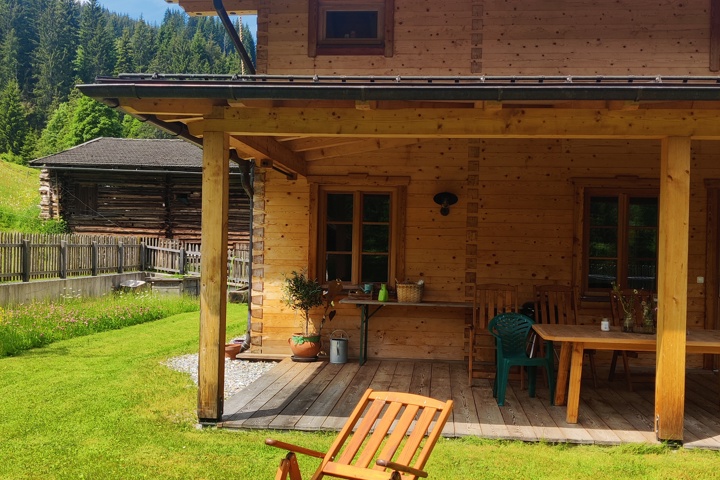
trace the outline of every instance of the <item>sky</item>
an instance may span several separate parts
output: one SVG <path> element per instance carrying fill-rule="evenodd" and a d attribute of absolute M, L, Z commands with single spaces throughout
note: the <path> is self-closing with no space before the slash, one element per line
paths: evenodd
<path fill-rule="evenodd" d="M 165 0 L 98 0 L 98 3 L 110 11 L 121 14 L 126 14 L 132 18 L 139 19 L 141 16 L 147 23 L 159 25 L 161 24 L 165 13 L 167 9 L 181 11 L 180 5 L 167 3 Z M 255 32 L 256 26 L 255 16 L 243 17 L 243 22 L 249 24 L 251 31 Z M 88 0 L 81 0 L 80 1 L 85 2 Z"/>

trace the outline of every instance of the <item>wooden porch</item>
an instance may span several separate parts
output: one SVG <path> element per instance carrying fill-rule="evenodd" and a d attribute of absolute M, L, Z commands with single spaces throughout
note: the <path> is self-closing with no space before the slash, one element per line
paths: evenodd
<path fill-rule="evenodd" d="M 225 400 L 222 428 L 319 431 L 324 430 L 339 430 L 366 388 L 411 392 L 456 401 L 453 414 L 444 431 L 444 436 L 453 437 L 473 435 L 484 438 L 611 445 L 626 443 L 657 443 L 653 429 L 654 382 L 635 382 L 633 392 L 628 391 L 621 375 L 612 383 L 607 381 L 607 370 L 598 369 L 598 389 L 593 388 L 591 379 L 583 380 L 578 424 L 565 423 L 565 406 L 550 406 L 548 389 L 538 377 L 537 398 L 530 398 L 517 382 L 510 381 L 504 407 L 498 407 L 493 397 L 491 380 L 476 380 L 472 388 L 468 387 L 466 365 L 460 362 L 371 360 L 361 367 L 355 362 L 344 364 L 331 364 L 325 361 L 310 363 L 296 363 L 286 359 L 238 394 Z M 684 446 L 688 448 L 720 449 L 720 395 L 718 377 L 705 370 L 690 370 L 687 375 L 684 426 Z M 633 370 L 634 379 L 641 370 L 637 368 Z"/>

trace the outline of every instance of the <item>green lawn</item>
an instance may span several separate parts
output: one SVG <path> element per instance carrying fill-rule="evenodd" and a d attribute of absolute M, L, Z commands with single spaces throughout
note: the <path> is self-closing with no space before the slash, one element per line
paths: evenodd
<path fill-rule="evenodd" d="M 267 435 L 321 450 L 327 447 L 333 438 L 328 434 L 287 433 L 260 431 L 229 431 L 195 428 L 196 389 L 189 376 L 166 368 L 161 362 L 170 357 L 198 350 L 199 313 L 193 312 L 139 325 L 62 341 L 0 360 L 0 479 L 102 479 L 106 478 L 199 479 L 270 479 L 283 453 L 262 444 Z M 708 451 L 693 451 L 635 445 L 611 448 L 488 441 L 472 438 L 440 441 L 428 464 L 431 479 L 529 478 L 586 479 L 630 478 L 654 478 L 681 479 L 720 478 L 720 453 Z M 228 306 L 228 338 L 241 334 L 246 324 L 246 307 L 232 304 Z M 318 463 L 301 458 L 301 467 L 306 471 Z"/>

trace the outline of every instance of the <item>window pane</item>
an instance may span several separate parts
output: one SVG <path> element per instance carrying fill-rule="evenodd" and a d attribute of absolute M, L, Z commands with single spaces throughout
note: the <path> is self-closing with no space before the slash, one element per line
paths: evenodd
<path fill-rule="evenodd" d="M 389 271 L 388 264 L 389 257 L 386 255 L 363 255 L 361 269 L 362 269 L 361 282 L 388 282 Z"/>
<path fill-rule="evenodd" d="M 326 267 L 327 269 L 324 281 L 339 279 L 343 281 L 351 281 L 352 254 L 328 254 L 326 257 Z"/>
<path fill-rule="evenodd" d="M 647 198 L 637 197 L 629 199 L 629 225 L 632 227 L 638 226 L 649 227 L 657 227 L 658 223 L 658 198 Z"/>
<path fill-rule="evenodd" d="M 353 194 L 327 194 L 327 218 L 328 222 L 352 222 L 353 218 Z"/>
<path fill-rule="evenodd" d="M 591 197 L 590 202 L 590 226 L 618 226 L 618 197 Z"/>
<path fill-rule="evenodd" d="M 331 39 L 353 38 L 370 39 L 378 39 L 378 11 L 328 11 L 326 14 L 326 38 Z"/>
<path fill-rule="evenodd" d="M 615 282 L 617 275 L 617 262 L 613 260 L 590 260 L 589 264 L 588 287 L 592 289 L 611 288 L 613 282 Z"/>
<path fill-rule="evenodd" d="M 629 233 L 629 252 L 628 257 L 631 259 L 648 258 L 655 259 L 657 256 L 657 230 L 653 229 L 631 229 Z"/>
<path fill-rule="evenodd" d="M 341 252 L 352 252 L 352 224 L 328 224 L 326 234 L 326 247 L 328 251 Z"/>
<path fill-rule="evenodd" d="M 389 227 L 385 225 L 364 225 L 362 237 L 363 237 L 362 252 L 386 253 L 389 251 Z"/>
<path fill-rule="evenodd" d="M 643 261 L 631 262 L 629 265 L 628 288 L 643 289 L 654 291 L 656 290 L 656 272 L 657 268 L 655 260 L 650 261 Z"/>
<path fill-rule="evenodd" d="M 589 234 L 589 257 L 617 257 L 617 241 L 617 235 L 618 237 L 617 228 L 591 228 Z"/>
<path fill-rule="evenodd" d="M 390 195 L 384 194 L 363 195 L 363 222 L 390 222 Z"/>

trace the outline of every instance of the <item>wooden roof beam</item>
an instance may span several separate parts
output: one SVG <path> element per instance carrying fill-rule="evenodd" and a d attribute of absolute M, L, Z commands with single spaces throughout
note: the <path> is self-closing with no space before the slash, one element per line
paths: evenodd
<path fill-rule="evenodd" d="M 494 112 L 487 112 L 477 109 L 451 109 L 379 110 L 361 111 L 354 109 L 340 110 L 318 109 L 225 109 L 223 118 L 215 118 L 187 125 L 193 135 L 201 135 L 203 130 L 224 131 L 236 136 L 329 136 L 383 138 L 575 138 L 658 139 L 671 135 L 687 136 L 696 139 L 720 139 L 720 114 L 711 110 L 576 110 L 552 109 L 504 109 Z"/>
<path fill-rule="evenodd" d="M 386 149 L 412 145 L 420 142 L 420 139 L 408 138 L 398 138 L 396 139 L 367 139 L 344 145 L 334 146 L 306 152 L 304 157 L 307 161 L 328 159 L 342 156 L 364 154 Z"/>

